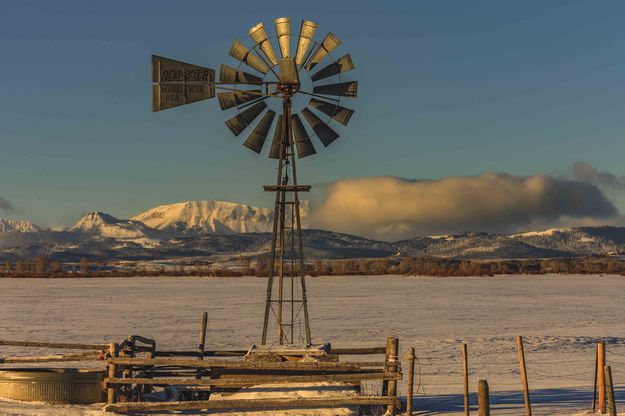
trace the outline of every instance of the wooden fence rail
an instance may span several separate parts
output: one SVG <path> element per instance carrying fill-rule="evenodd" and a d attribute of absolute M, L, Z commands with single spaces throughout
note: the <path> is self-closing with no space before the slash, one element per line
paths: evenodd
<path fill-rule="evenodd" d="M 196 359 L 177 359 L 173 358 L 167 359 L 125 358 L 122 357 L 118 358 L 110 358 L 107 363 L 126 366 L 157 366 L 174 367 L 207 368 L 216 367 L 228 369 L 280 370 L 282 369 L 329 370 L 334 369 L 357 370 L 366 367 L 386 367 L 388 363 L 383 361 L 323 362 L 308 362 L 298 361 L 276 362 L 233 361 L 221 360 L 205 360 L 201 361 Z"/>
<path fill-rule="evenodd" d="M 0 340 L 0 346 L 12 346 L 29 347 L 40 348 L 63 349 L 76 349 L 93 350 L 104 351 L 108 349 L 108 344 L 93 344 L 71 343 L 45 342 L 23 341 Z"/>
<path fill-rule="evenodd" d="M 251 375 L 240 378 L 221 378 L 217 379 L 175 378 L 107 378 L 105 382 L 111 384 L 124 384 L 129 385 L 133 384 L 148 385 L 170 385 L 193 386 L 216 386 L 220 387 L 247 386 L 259 384 L 278 384 L 301 383 L 330 382 L 354 382 L 366 380 L 393 380 L 397 381 L 402 379 L 402 373 L 363 373 L 359 374 L 339 374 L 317 375 L 301 375 L 273 376 Z"/>
<path fill-rule="evenodd" d="M 399 397 L 385 396 L 358 396 L 354 397 L 338 397 L 278 399 L 251 399 L 229 400 L 191 401 L 167 402 L 131 402 L 115 403 L 106 405 L 104 409 L 106 411 L 126 413 L 136 411 L 145 411 L 143 412 L 170 410 L 192 410 L 235 409 L 253 409 L 282 408 L 312 408 L 326 406 L 355 405 L 391 405 L 396 408 L 400 408 L 401 402 Z"/>

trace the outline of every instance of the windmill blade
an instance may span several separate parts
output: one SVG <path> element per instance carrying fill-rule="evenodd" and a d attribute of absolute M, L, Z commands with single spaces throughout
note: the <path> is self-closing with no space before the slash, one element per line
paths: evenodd
<path fill-rule="evenodd" d="M 257 153 L 260 153 L 264 145 L 266 138 L 275 116 L 275 112 L 271 110 L 268 110 L 263 117 L 259 123 L 248 137 L 243 145 Z"/>
<path fill-rule="evenodd" d="M 336 104 L 312 98 L 309 104 L 313 107 L 329 116 L 333 119 L 346 126 L 349 122 L 354 111 Z"/>
<path fill-rule="evenodd" d="M 315 114 L 307 108 L 302 109 L 302 115 L 312 129 L 323 144 L 326 147 L 339 137 L 339 135 Z"/>
<path fill-rule="evenodd" d="M 326 36 L 321 43 L 314 52 L 309 60 L 305 65 L 305 69 L 309 71 L 320 62 L 331 52 L 338 46 L 342 43 L 334 34 L 330 32 Z"/>
<path fill-rule="evenodd" d="M 262 84 L 262 78 L 256 76 L 229 66 L 222 64 L 220 68 L 220 73 L 219 78 L 220 82 L 225 83 L 242 83 L 254 85 L 258 85 Z"/>
<path fill-rule="evenodd" d="M 254 55 L 239 41 L 235 40 L 229 52 L 230 55 L 236 59 L 244 63 L 250 67 L 264 74 L 268 72 L 270 68 L 259 58 Z"/>
<path fill-rule="evenodd" d="M 274 20 L 275 28 L 281 54 L 283 58 L 290 58 L 290 17 L 282 17 Z"/>
<path fill-rule="evenodd" d="M 292 124 L 293 138 L 297 149 L 298 157 L 300 159 L 314 154 L 316 153 L 315 149 L 307 133 L 301 120 L 297 114 L 291 116 Z"/>
<path fill-rule="evenodd" d="M 249 30 L 249 34 L 250 38 L 254 41 L 256 45 L 259 45 L 263 53 L 274 67 L 277 63 L 277 59 L 270 41 L 269 40 L 262 21 Z"/>
<path fill-rule="evenodd" d="M 218 93 L 218 98 L 221 109 L 224 110 L 240 105 L 258 98 L 262 98 L 262 93 L 260 89 L 255 90 L 251 90 L 247 91 L 243 90 L 239 91 L 225 92 Z"/>
<path fill-rule="evenodd" d="M 297 65 L 301 65 L 304 61 L 310 43 L 313 37 L 318 26 L 316 23 L 307 20 L 303 20 L 301 25 L 300 32 L 296 54 L 295 61 Z"/>
<path fill-rule="evenodd" d="M 267 106 L 264 101 L 260 101 L 242 112 L 229 119 L 225 123 L 235 136 L 238 136 L 253 121 Z"/>
<path fill-rule="evenodd" d="M 283 124 L 283 116 L 279 115 L 277 119 L 277 123 L 275 128 L 272 142 L 271 147 L 269 154 L 269 158 L 275 159 L 279 159 L 280 155 L 280 142 L 282 134 Z"/>
<path fill-rule="evenodd" d="M 216 95 L 212 83 L 214 80 L 214 70 L 180 61 L 153 55 L 152 56 L 152 79 L 154 83 L 152 90 L 153 94 L 152 100 L 153 104 L 153 111 L 155 112 L 212 98 Z"/>
<path fill-rule="evenodd" d="M 350 82 L 346 82 L 316 86 L 313 87 L 313 93 L 317 94 L 326 95 L 342 96 L 351 97 L 356 97 L 357 93 L 358 81 L 352 81 Z"/>
<path fill-rule="evenodd" d="M 323 68 L 311 76 L 312 81 L 317 81 L 349 71 L 355 68 L 351 58 L 350 54 L 346 54 L 334 62 Z"/>

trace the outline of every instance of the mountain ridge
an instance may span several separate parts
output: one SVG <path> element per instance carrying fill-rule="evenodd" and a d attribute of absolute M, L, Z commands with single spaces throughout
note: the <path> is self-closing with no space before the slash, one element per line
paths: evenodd
<path fill-rule="evenodd" d="M 40 256 L 74 259 L 83 256 L 107 260 L 177 258 L 205 258 L 213 255 L 263 253 L 269 250 L 273 217 L 272 209 L 222 201 L 203 200 L 162 205 L 140 213 L 129 219 L 121 219 L 99 211 L 88 213 L 77 221 L 75 225 L 63 230 L 52 230 L 39 227 L 26 221 L 0 220 L 0 259 L 30 258 Z M 472 258 L 495 259 L 570 257 L 576 256 L 625 254 L 625 227 L 598 226 L 561 228 L 505 234 L 491 234 L 483 232 L 472 232 L 433 236 L 421 236 L 393 242 L 381 241 L 330 231 L 303 229 L 304 243 L 309 257 L 347 258 L 419 255 L 449 258 Z M 302 206 L 304 219 L 308 215 L 310 207 L 305 201 Z"/>

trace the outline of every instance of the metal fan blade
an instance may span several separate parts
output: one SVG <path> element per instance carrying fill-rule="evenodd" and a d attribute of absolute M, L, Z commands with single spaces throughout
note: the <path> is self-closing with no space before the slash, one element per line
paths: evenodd
<path fill-rule="evenodd" d="M 280 142 L 282 133 L 283 123 L 283 116 L 279 115 L 277 119 L 277 123 L 274 132 L 271 148 L 269 153 L 269 157 L 275 159 L 279 159 L 280 155 Z"/>
<path fill-rule="evenodd" d="M 345 82 L 333 84 L 321 85 L 313 87 L 313 93 L 317 94 L 326 95 L 342 96 L 351 97 L 356 97 L 357 93 L 358 81 L 352 81 L 350 82 Z"/>
<path fill-rule="evenodd" d="M 314 35 L 318 25 L 311 21 L 303 20 L 302 23 L 296 53 L 295 61 L 297 65 L 301 65 L 304 61 L 310 43 Z"/>
<path fill-rule="evenodd" d="M 238 136 L 253 120 L 257 118 L 260 113 L 267 107 L 266 103 L 264 101 L 260 101 L 247 109 L 228 120 L 225 123 L 235 136 Z"/>
<path fill-rule="evenodd" d="M 334 34 L 330 32 L 326 36 L 305 65 L 305 69 L 309 71 L 320 62 L 331 52 L 338 46 L 339 46 L 341 42 Z"/>
<path fill-rule="evenodd" d="M 326 114 L 335 120 L 346 126 L 354 112 L 353 110 L 346 108 L 336 104 L 327 102 L 312 98 L 309 105 Z"/>
<path fill-rule="evenodd" d="M 298 157 L 301 158 L 312 155 L 316 153 L 315 149 L 307 133 L 301 120 L 297 114 L 291 116 L 292 124 L 293 138 L 297 149 Z"/>
<path fill-rule="evenodd" d="M 262 149 L 266 139 L 268 133 L 272 123 L 275 116 L 275 112 L 271 110 L 268 110 L 263 117 L 259 123 L 248 137 L 243 145 L 259 154 Z"/>
<path fill-rule="evenodd" d="M 264 74 L 268 72 L 270 68 L 259 58 L 252 54 L 242 43 L 237 40 L 235 40 L 229 52 L 230 55 L 236 59 L 244 63 L 254 69 Z"/>
<path fill-rule="evenodd" d="M 241 90 L 242 91 L 224 92 L 218 93 L 218 99 L 222 110 L 228 109 L 262 97 L 261 90 L 251 90 L 247 91 Z"/>
<path fill-rule="evenodd" d="M 262 21 L 249 30 L 249 34 L 250 38 L 254 41 L 256 45 L 259 45 L 262 51 L 267 58 L 271 64 L 275 66 L 277 63 L 277 59 L 270 41 L 269 40 Z"/>
<path fill-rule="evenodd" d="M 282 17 L 274 20 L 275 28 L 280 49 L 281 55 L 284 58 L 290 58 L 290 17 Z"/>
<path fill-rule="evenodd" d="M 214 69 L 207 68 L 171 59 L 153 55 L 152 60 L 153 100 L 153 111 L 155 112 L 215 97 L 214 88 L 212 84 L 214 81 Z"/>
<path fill-rule="evenodd" d="M 318 81 L 342 73 L 349 71 L 355 68 L 352 61 L 350 54 L 347 54 L 317 72 L 311 76 L 312 81 Z"/>
<path fill-rule="evenodd" d="M 313 112 L 306 108 L 302 109 L 302 115 L 312 129 L 323 144 L 326 147 L 339 137 L 339 134 L 337 133 L 316 115 Z"/>
<path fill-rule="evenodd" d="M 219 78 L 220 82 L 225 83 L 243 83 L 255 85 L 258 84 L 259 86 L 262 82 L 262 78 L 256 76 L 229 66 L 222 64 L 220 68 L 220 73 Z"/>

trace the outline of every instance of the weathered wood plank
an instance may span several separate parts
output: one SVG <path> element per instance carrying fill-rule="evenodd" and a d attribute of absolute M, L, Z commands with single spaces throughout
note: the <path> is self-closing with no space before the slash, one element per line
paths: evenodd
<path fill-rule="evenodd" d="M 95 350 L 102 351 L 108 349 L 108 344 L 93 344 L 71 343 L 45 342 L 23 341 L 0 340 L 0 346 L 18 346 L 25 347 L 46 348 L 69 349 L 76 349 Z"/>
<path fill-rule="evenodd" d="M 92 352 L 87 353 L 79 354 L 60 355 L 40 356 L 24 356 L 8 357 L 0 358 L 0 364 L 5 363 L 32 363 L 55 362 L 82 361 L 96 361 L 100 355 Z"/>
<path fill-rule="evenodd" d="M 362 373 L 360 374 L 334 374 L 324 375 L 268 376 L 247 376 L 243 378 L 198 379 L 184 378 L 158 378 L 154 379 L 144 378 L 106 378 L 105 383 L 118 384 L 169 385 L 186 385 L 209 386 L 233 386 L 263 384 L 280 384 L 297 383 L 320 382 L 345 381 L 380 380 L 402 380 L 402 373 Z"/>
<path fill-rule="evenodd" d="M 396 407 L 400 407 L 400 399 L 396 397 L 372 396 L 355 396 L 353 397 L 336 397 L 281 399 L 255 399 L 221 400 L 177 402 L 132 402 L 108 404 L 103 410 L 107 411 L 124 413 L 135 411 L 184 410 L 217 409 L 249 409 L 254 408 L 258 409 L 275 408 L 313 408 L 323 406 L 358 405 L 393 405 Z"/>
<path fill-rule="evenodd" d="M 246 355 L 248 351 L 246 350 L 204 350 L 204 357 L 242 357 Z M 198 351 L 183 350 L 158 350 L 158 357 L 198 357 Z M 146 352 L 150 350 L 150 347 L 139 346 L 136 351 L 142 352 Z"/>
<path fill-rule="evenodd" d="M 332 348 L 328 354 L 331 355 L 369 355 L 384 354 L 386 350 L 386 347 L 366 347 L 362 348 Z M 240 357 L 245 356 L 248 352 L 248 350 L 204 350 L 204 357 Z M 159 351 L 158 355 L 162 357 L 197 357 L 197 351 L 183 350 L 165 350 Z M 136 351 L 146 351 L 150 348 L 141 346 Z M 289 355 L 285 353 L 284 355 Z"/>
<path fill-rule="evenodd" d="M 119 365 L 140 365 L 179 367 L 204 368 L 217 367 L 221 368 L 242 369 L 265 369 L 270 370 L 293 369 L 359 369 L 365 367 L 384 367 L 386 363 L 383 361 L 365 361 L 343 362 L 307 362 L 297 361 L 275 362 L 232 361 L 222 360 L 206 360 L 202 361 L 195 359 L 166 359 L 158 358 L 154 359 L 132 358 L 120 358 L 111 358 L 106 362 Z"/>
<path fill-rule="evenodd" d="M 386 347 L 384 346 L 382 347 L 372 347 L 350 348 L 331 348 L 329 354 L 344 355 L 369 355 L 386 354 Z"/>

